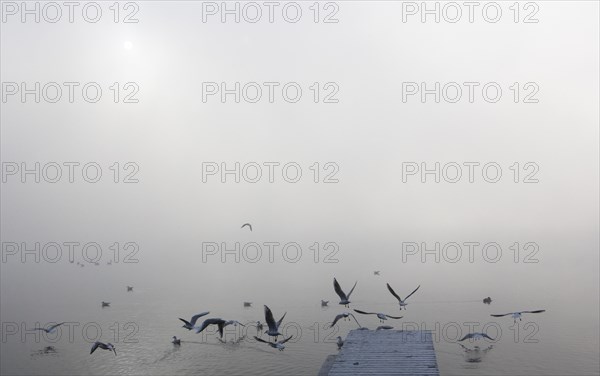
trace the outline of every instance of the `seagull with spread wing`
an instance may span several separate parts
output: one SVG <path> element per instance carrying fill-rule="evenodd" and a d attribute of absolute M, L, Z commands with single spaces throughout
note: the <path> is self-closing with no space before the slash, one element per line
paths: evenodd
<path fill-rule="evenodd" d="M 247 226 L 247 228 L 248 226 L 251 232 L 252 230 L 252 225 L 250 223 L 246 223 L 242 225 L 241 228 L 243 228 Z"/>
<path fill-rule="evenodd" d="M 469 333 L 459 340 L 459 342 L 461 342 L 467 339 L 472 339 L 477 340 L 483 338 L 484 338 L 488 339 L 492 341 L 496 340 L 490 337 L 485 333 L 481 333 L 475 332 L 477 333 Z"/>
<path fill-rule="evenodd" d="M 33 330 L 39 330 L 43 331 L 47 333 L 51 333 L 52 332 L 58 327 L 64 324 L 66 322 L 62 322 L 51 326 L 47 328 L 41 328 L 37 327 L 32 329 Z"/>
<path fill-rule="evenodd" d="M 359 327 L 360 329 L 361 327 L 361 326 L 353 314 L 348 312 L 346 312 L 336 315 L 333 321 L 329 326 L 330 328 L 334 326 L 339 320 L 343 318 L 344 320 L 349 319 L 350 316 L 354 319 Z"/>
<path fill-rule="evenodd" d="M 182 318 L 178 318 L 185 324 L 181 327 L 191 330 L 195 328 L 196 323 L 199 318 L 204 316 L 210 313 L 210 312 L 206 311 L 208 312 L 203 312 L 195 315 L 193 316 L 192 317 L 190 321 L 188 321 Z"/>
<path fill-rule="evenodd" d="M 201 326 L 196 328 L 196 334 L 200 333 L 201 332 L 206 329 L 209 325 L 217 325 L 219 333 L 221 339 L 223 336 L 223 331 L 226 326 L 231 325 L 237 326 L 238 324 L 242 326 L 246 326 L 235 320 L 224 320 L 220 318 L 209 318 L 211 319 L 206 319 L 202 324 Z"/>
<path fill-rule="evenodd" d="M 281 317 L 279 321 L 275 322 L 275 320 L 272 312 L 268 306 L 264 305 L 265 318 L 266 324 L 267 322 L 268 330 L 264 332 L 267 333 L 270 337 L 275 337 L 276 342 L 278 336 L 283 336 L 283 334 L 279 333 L 279 328 L 283 320 L 287 313 L 287 312 Z"/>
<path fill-rule="evenodd" d="M 501 317 L 511 315 L 514 320 L 515 324 L 518 318 L 520 322 L 521 320 L 522 322 L 522 315 L 526 313 L 541 313 L 546 311 L 544 310 L 536 310 L 532 311 L 525 311 L 513 312 L 502 314 L 491 314 L 492 317 Z"/>
<path fill-rule="evenodd" d="M 335 277 L 334 279 L 334 283 L 333 283 L 336 294 L 340 297 L 340 301 L 339 304 L 348 307 L 350 303 L 349 299 L 357 284 L 357 282 L 356 281 L 353 287 L 347 295 L 344 293 L 336 279 Z"/>
<path fill-rule="evenodd" d="M 284 344 L 292 338 L 292 336 L 289 337 L 283 340 L 276 342 L 272 342 L 266 341 L 258 337 L 254 336 L 255 339 L 260 342 L 265 343 L 274 348 L 280 350 L 278 351 L 283 351 L 285 348 Z"/>
<path fill-rule="evenodd" d="M 355 312 L 366 315 L 376 315 L 379 319 L 381 323 L 382 323 L 389 318 L 392 319 L 399 319 L 403 318 L 403 316 L 399 316 L 399 317 L 388 315 L 383 313 L 367 312 L 355 309 L 354 310 Z"/>
<path fill-rule="evenodd" d="M 100 348 L 104 350 L 113 351 L 116 357 L 116 355 L 117 355 L 115 347 L 110 343 L 105 344 L 97 341 L 97 342 L 94 343 L 91 349 L 90 354 L 91 354 L 98 348 Z"/>
<path fill-rule="evenodd" d="M 400 298 L 400 296 L 395 293 L 395 292 L 389 284 L 390 283 L 387 283 L 387 287 L 391 294 L 398 299 L 399 302 L 400 310 L 404 307 L 405 310 L 408 303 L 406 303 L 406 300 L 416 292 L 420 287 L 420 285 L 405 298 L 404 300 Z"/>

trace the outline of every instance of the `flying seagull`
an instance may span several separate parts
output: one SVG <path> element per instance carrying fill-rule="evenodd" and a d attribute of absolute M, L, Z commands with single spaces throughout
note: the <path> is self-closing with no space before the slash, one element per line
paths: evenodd
<path fill-rule="evenodd" d="M 491 314 L 491 316 L 496 317 L 501 317 L 509 315 L 511 315 L 514 320 L 514 322 L 515 324 L 518 318 L 520 322 L 521 320 L 522 322 L 522 314 L 527 313 L 541 313 L 546 311 L 544 310 L 537 310 L 533 311 L 526 311 L 514 312 L 503 314 Z"/>
<path fill-rule="evenodd" d="M 241 228 L 245 228 L 243 227 L 248 226 L 251 232 L 252 230 L 252 225 L 250 223 L 246 223 L 242 225 Z"/>
<path fill-rule="evenodd" d="M 176 346 L 180 346 L 181 344 L 181 340 L 179 339 L 175 336 L 171 337 L 173 338 L 172 344 Z"/>
<path fill-rule="evenodd" d="M 335 277 L 334 279 L 334 289 L 336 293 L 340 298 L 340 300 L 339 304 L 348 307 L 350 303 L 349 299 L 353 291 L 356 286 L 357 282 L 356 281 L 353 287 L 347 295 L 344 293 L 336 279 Z"/>
<path fill-rule="evenodd" d="M 381 275 L 380 274 L 380 271 L 374 271 L 373 274 L 377 276 Z"/>
<path fill-rule="evenodd" d="M 330 301 L 327 301 L 321 300 L 321 307 L 327 307 L 329 302 Z"/>
<path fill-rule="evenodd" d="M 190 330 L 194 329 L 196 323 L 198 319 L 199 318 L 206 315 L 210 313 L 210 312 L 206 311 L 208 312 L 203 312 L 195 315 L 193 316 L 192 317 L 190 321 L 188 321 L 182 318 L 178 318 L 185 324 L 182 327 L 187 329 Z"/>
<path fill-rule="evenodd" d="M 344 342 L 341 336 L 338 336 L 337 338 L 337 342 L 338 350 L 342 348 L 344 344 Z"/>
<path fill-rule="evenodd" d="M 388 289 L 393 296 L 397 298 L 399 302 L 400 310 L 402 310 L 403 306 L 405 310 L 408 303 L 404 302 L 420 288 L 420 285 L 413 291 L 403 300 L 398 296 L 389 284 L 388 282 L 387 287 Z"/>
<path fill-rule="evenodd" d="M 225 320 L 218 318 L 212 318 L 210 319 L 206 319 L 199 328 L 196 328 L 196 332 L 197 334 L 201 332 L 205 329 L 210 325 L 217 325 L 218 327 L 219 332 L 221 339 L 223 336 L 223 331 L 224 327 L 225 327 L 232 324 L 236 326 L 239 324 L 243 326 L 246 326 L 235 320 Z"/>
<path fill-rule="evenodd" d="M 110 302 L 106 302 L 102 301 L 101 306 L 104 307 L 108 307 L 110 306 Z"/>
<path fill-rule="evenodd" d="M 343 318 L 345 321 L 350 316 L 355 320 L 359 327 L 360 329 L 361 327 L 361 326 L 353 314 L 348 312 L 346 312 L 336 315 L 333 321 L 329 326 L 330 328 L 334 326 L 339 320 Z"/>
<path fill-rule="evenodd" d="M 250 307 L 252 306 L 252 302 L 243 302 L 243 306 L 246 307 Z"/>
<path fill-rule="evenodd" d="M 38 327 L 31 329 L 34 330 L 41 330 L 46 332 L 47 333 L 51 333 L 55 328 L 59 327 L 59 326 L 64 324 L 66 322 L 61 322 L 63 323 L 60 323 L 53 325 L 46 329 L 47 328 L 38 328 Z"/>
<path fill-rule="evenodd" d="M 116 357 L 116 355 L 117 355 L 115 347 L 110 343 L 105 344 L 101 342 L 95 342 L 92 347 L 90 353 L 91 354 L 98 348 L 100 348 L 104 350 L 113 351 Z"/>
<path fill-rule="evenodd" d="M 127 286 L 127 292 L 132 292 L 133 290 L 133 286 Z"/>
<path fill-rule="evenodd" d="M 269 308 L 268 306 L 264 305 L 265 318 L 266 324 L 267 322 L 268 330 L 264 333 L 266 333 L 270 336 L 275 337 L 275 341 L 276 341 L 278 336 L 284 334 L 279 333 L 279 328 L 283 320 L 287 313 L 287 312 L 281 317 L 279 321 L 275 322 L 272 312 Z"/>
<path fill-rule="evenodd" d="M 475 332 L 477 333 L 470 333 L 466 335 L 461 339 L 459 341 L 461 342 L 467 339 L 472 339 L 470 338 L 477 340 L 477 339 L 486 338 L 492 341 L 494 341 L 494 339 L 490 337 L 485 333 L 479 333 Z"/>
<path fill-rule="evenodd" d="M 491 304 L 492 300 L 491 297 L 486 297 L 488 298 L 484 298 L 483 301 L 484 304 Z"/>
<path fill-rule="evenodd" d="M 383 326 L 379 326 L 375 329 L 378 331 L 379 330 L 389 330 L 394 328 L 391 326 L 385 325 L 381 325 Z"/>
<path fill-rule="evenodd" d="M 388 319 L 386 318 L 395 319 L 400 319 L 404 316 L 399 316 L 399 317 L 387 315 L 382 313 L 366 312 L 360 310 L 354 309 L 354 311 L 361 314 L 370 315 L 375 315 L 379 318 L 381 323 Z"/>
<path fill-rule="evenodd" d="M 283 351 L 285 348 L 284 344 L 292 338 L 292 336 L 289 337 L 283 340 L 276 342 L 269 342 L 262 339 L 258 337 L 254 336 L 255 339 L 260 342 L 265 343 L 274 348 L 278 349 L 279 351 Z"/>
<path fill-rule="evenodd" d="M 484 349 L 480 349 L 480 347 L 478 346 L 474 346 L 473 350 L 459 343 L 459 345 L 463 348 L 465 352 L 470 353 L 478 353 L 482 352 L 485 353 L 493 348 L 493 345 L 491 345 Z"/>

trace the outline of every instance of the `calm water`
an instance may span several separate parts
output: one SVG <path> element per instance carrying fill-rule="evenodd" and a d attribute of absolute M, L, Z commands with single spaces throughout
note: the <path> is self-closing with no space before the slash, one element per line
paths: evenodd
<path fill-rule="evenodd" d="M 80 268 L 74 265 L 17 265 L 3 270 L 2 323 L 23 323 L 30 329 L 38 320 L 44 324 L 50 319 L 73 322 L 73 338 L 69 340 L 68 329 L 63 326 L 58 341 L 51 335 L 37 337 L 4 334 L 7 338 L 2 344 L 2 374 L 316 374 L 327 355 L 336 353 L 335 336 L 344 336 L 357 325 L 352 321 L 341 321 L 333 330 L 324 328 L 342 308 L 337 306 L 330 278 L 336 269 L 343 288 L 353 283 L 349 273 L 330 265 L 312 265 L 314 272 L 309 279 L 298 275 L 305 265 L 267 265 L 272 270 L 261 278 L 235 280 L 236 268 L 251 270 L 258 265 L 224 265 L 217 262 L 212 273 L 204 264 L 195 274 L 191 265 L 165 267 L 145 275 L 144 265 L 113 264 Z M 553 286 L 557 282 L 549 279 L 546 287 L 534 280 L 515 286 L 502 282 L 483 290 L 481 286 L 486 277 L 475 269 L 488 268 L 472 266 L 473 275 L 453 278 L 446 275 L 448 283 L 434 282 L 429 276 L 421 279 L 421 289 L 413 296 L 402 320 L 387 322 L 397 328 L 433 330 L 440 372 L 445 375 L 598 374 L 598 300 L 593 288 L 594 279 L 573 281 L 573 286 L 588 287 L 591 298 L 588 302 L 582 294 L 557 295 Z M 246 333 L 246 338 L 238 344 L 219 342 L 212 331 L 198 335 L 181 328 L 178 317 L 188 318 L 195 313 L 210 309 L 212 317 L 221 317 L 245 322 L 264 321 L 262 303 L 269 305 L 277 319 L 285 312 L 284 330 L 295 337 L 283 353 L 251 339 L 257 333 L 254 327 L 229 327 L 224 338 L 230 343 Z M 387 280 L 403 295 L 416 286 L 412 271 L 406 281 L 387 267 L 380 277 L 372 275 L 372 271 L 356 272 L 358 283 L 351 306 L 360 309 L 398 314 L 397 304 L 384 287 Z M 488 334 L 497 339 L 492 350 L 479 362 L 467 362 L 462 349 L 455 342 L 456 338 L 468 333 L 470 324 L 479 332 L 484 325 Z M 548 312 L 524 317 L 517 330 L 510 318 L 493 319 L 489 314 L 544 307 Z M 102 332 L 98 339 L 116 344 L 118 357 L 102 350 L 89 356 L 90 341 L 96 339 L 98 327 Z M 18 269 L 55 277 L 54 282 L 42 285 L 30 284 L 26 274 Z M 375 317 L 356 315 L 361 324 L 373 329 L 380 324 Z M 174 334 L 183 340 L 181 347 L 176 348 L 169 342 Z M 332 301 L 330 308 L 320 308 L 320 298 Z M 484 305 L 480 299 L 489 295 L 494 299 L 491 305 Z M 100 308 L 100 300 L 111 301 L 111 308 Z M 243 300 L 254 301 L 253 308 L 243 308 Z M 47 345 L 53 345 L 56 352 L 42 353 Z M 134 284 L 134 292 L 126 293 L 125 284 Z M 424 266 L 415 265 L 413 269 L 422 270 Z M 480 342 L 482 349 L 491 343 Z M 440 270 L 453 267 L 437 266 Z"/>

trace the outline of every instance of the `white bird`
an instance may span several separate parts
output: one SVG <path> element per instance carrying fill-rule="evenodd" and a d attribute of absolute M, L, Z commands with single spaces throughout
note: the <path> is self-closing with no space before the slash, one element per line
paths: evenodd
<path fill-rule="evenodd" d="M 347 317 L 351 316 L 355 320 L 359 327 L 360 329 L 361 327 L 361 326 L 353 314 L 348 312 L 346 312 L 336 315 L 333 321 L 329 326 L 330 328 L 334 326 L 339 320 L 343 318 L 345 320 L 350 318 Z"/>
<path fill-rule="evenodd" d="M 210 312 L 206 311 L 208 312 L 203 312 L 195 315 L 193 316 L 192 317 L 190 321 L 188 321 L 182 318 L 178 318 L 185 324 L 182 327 L 187 329 L 190 330 L 194 329 L 197 321 L 198 319 L 199 318 L 206 315 L 210 313 Z"/>
<path fill-rule="evenodd" d="M 344 344 L 344 341 L 343 341 L 341 336 L 338 336 L 337 338 L 337 342 L 338 350 L 342 348 Z"/>
<path fill-rule="evenodd" d="M 494 341 L 494 339 L 490 337 L 485 333 L 475 332 L 477 333 L 470 333 L 466 335 L 461 339 L 459 341 L 461 342 L 467 339 L 472 339 L 470 338 L 477 340 L 482 338 L 486 338 L 492 341 Z"/>
<path fill-rule="evenodd" d="M 384 325 L 383 326 L 379 326 L 375 329 L 378 330 L 389 330 L 394 328 L 392 326 Z"/>
<path fill-rule="evenodd" d="M 248 226 L 251 232 L 252 230 L 252 225 L 250 223 L 246 223 L 242 225 L 241 228 L 245 228 L 243 227 Z"/>
<path fill-rule="evenodd" d="M 278 349 L 279 351 L 283 351 L 285 348 L 284 344 L 292 338 L 292 336 L 289 337 L 283 340 L 276 342 L 272 342 L 266 341 L 258 337 L 254 336 L 255 339 L 260 342 L 265 343 L 274 348 Z"/>
<path fill-rule="evenodd" d="M 382 323 L 389 318 L 392 319 L 399 319 L 403 318 L 403 316 L 399 316 L 399 317 L 388 315 L 383 313 L 365 312 L 360 310 L 354 309 L 354 311 L 361 314 L 370 315 L 376 315 L 379 319 L 381 323 Z"/>
<path fill-rule="evenodd" d="M 533 311 L 526 311 L 514 312 L 503 314 L 491 314 L 491 316 L 496 317 L 501 317 L 509 315 L 511 315 L 514 320 L 514 322 L 515 324 L 518 318 L 520 322 L 521 320 L 522 322 L 522 314 L 527 313 L 541 313 L 546 311 L 544 310 L 537 310 Z"/>
<path fill-rule="evenodd" d="M 116 355 L 117 355 L 115 347 L 110 343 L 105 344 L 97 341 L 97 342 L 94 343 L 91 349 L 90 354 L 91 354 L 98 348 L 100 348 L 104 350 L 113 351 L 116 357 Z"/>
<path fill-rule="evenodd" d="M 171 337 L 173 338 L 172 344 L 176 346 L 180 346 L 181 344 L 181 340 L 179 339 L 175 336 Z"/>
<path fill-rule="evenodd" d="M 47 328 L 38 328 L 38 327 L 31 329 L 34 330 L 38 330 L 45 331 L 47 333 L 51 333 L 55 328 L 59 327 L 59 326 L 64 324 L 66 322 L 61 322 L 63 323 L 60 323 L 53 325 L 46 329 Z"/>
<path fill-rule="evenodd" d="M 388 282 L 387 287 L 388 289 L 393 296 L 397 298 L 399 302 L 400 310 L 404 307 L 405 310 L 407 305 L 406 301 L 409 297 L 415 293 L 420 287 L 420 285 L 413 291 L 403 300 L 398 296 L 389 284 Z"/>
<path fill-rule="evenodd" d="M 279 321 L 275 322 L 273 315 L 271 311 L 268 306 L 264 305 L 265 319 L 266 322 L 268 326 L 268 330 L 264 333 L 266 333 L 270 336 L 275 337 L 275 341 L 276 341 L 278 336 L 284 334 L 279 333 L 279 328 L 283 320 L 287 313 L 287 312 L 281 317 Z"/>
<path fill-rule="evenodd" d="M 348 307 L 350 303 L 349 299 L 357 284 L 357 282 L 356 281 L 353 287 L 347 295 L 344 293 L 336 279 L 335 277 L 334 279 L 334 289 L 336 293 L 340 298 L 340 300 L 339 304 Z"/>
<path fill-rule="evenodd" d="M 329 301 L 327 301 L 321 300 L 321 307 L 325 307 L 328 306 Z"/>

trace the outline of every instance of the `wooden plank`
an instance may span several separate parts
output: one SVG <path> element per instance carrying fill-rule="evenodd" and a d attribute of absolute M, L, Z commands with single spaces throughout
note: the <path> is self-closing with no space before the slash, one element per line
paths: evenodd
<path fill-rule="evenodd" d="M 319 374 L 332 376 L 353 374 L 358 375 L 423 375 L 440 376 L 432 338 L 430 331 L 398 331 L 390 330 L 382 331 L 360 330 L 353 330 L 347 336 L 343 347 L 338 355 L 333 357 L 328 357 Z"/>

